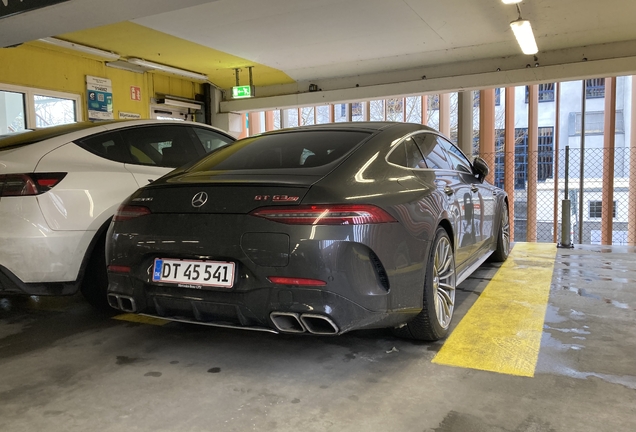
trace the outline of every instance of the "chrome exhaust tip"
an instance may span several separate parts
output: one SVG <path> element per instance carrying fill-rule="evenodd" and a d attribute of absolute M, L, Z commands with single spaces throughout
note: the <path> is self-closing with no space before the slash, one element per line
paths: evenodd
<path fill-rule="evenodd" d="M 137 311 L 135 300 L 129 296 L 125 296 L 117 294 L 109 293 L 107 297 L 109 305 L 114 308 L 125 312 L 132 313 Z"/>
<path fill-rule="evenodd" d="M 337 335 L 339 330 L 337 325 L 329 318 L 325 316 L 321 315 L 313 314 L 302 314 L 300 318 L 302 325 L 306 328 L 308 332 L 318 335 Z"/>
<path fill-rule="evenodd" d="M 299 318 L 299 314 L 295 313 L 285 312 L 271 312 L 270 318 L 274 325 L 279 331 L 287 333 L 304 333 L 306 330 Z"/>

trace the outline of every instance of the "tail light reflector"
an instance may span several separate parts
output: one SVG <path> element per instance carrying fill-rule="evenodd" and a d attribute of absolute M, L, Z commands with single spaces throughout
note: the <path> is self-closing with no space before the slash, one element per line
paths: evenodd
<path fill-rule="evenodd" d="M 113 217 L 113 221 L 124 221 L 132 219 L 146 215 L 151 214 L 151 210 L 143 206 L 125 205 L 121 205 Z"/>
<path fill-rule="evenodd" d="M 118 273 L 130 273 L 131 271 L 131 267 L 127 266 L 115 265 L 110 265 L 106 268 L 109 272 Z"/>
<path fill-rule="evenodd" d="M 292 207 L 276 207 L 260 208 L 255 210 L 250 213 L 252 215 L 287 224 L 310 225 L 351 225 L 372 224 L 392 222 L 396 221 L 392 216 L 380 208 L 372 205 L 308 205 Z"/>
<path fill-rule="evenodd" d="M 59 183 L 65 177 L 67 173 L 36 173 L 14 174 L 8 174 L 0 175 L 0 197 L 15 196 L 32 196 L 41 194 L 48 191 Z"/>
<path fill-rule="evenodd" d="M 308 286 L 325 286 L 326 282 L 321 280 L 304 278 L 282 277 L 273 276 L 269 276 L 268 279 L 273 283 L 283 285 Z"/>

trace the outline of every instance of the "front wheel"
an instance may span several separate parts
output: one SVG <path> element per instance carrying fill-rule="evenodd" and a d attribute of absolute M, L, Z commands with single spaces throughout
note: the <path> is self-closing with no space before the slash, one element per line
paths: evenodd
<path fill-rule="evenodd" d="M 405 325 L 394 330 L 396 336 L 412 339 L 428 341 L 434 341 L 444 338 L 448 333 L 454 310 L 456 281 L 454 254 L 450 239 L 444 228 L 438 226 L 427 265 L 425 279 L 422 311 L 412 320 Z"/>
<path fill-rule="evenodd" d="M 490 258 L 490 262 L 502 262 L 506 260 L 510 251 L 510 225 L 508 205 L 504 202 L 502 204 L 502 212 L 500 226 L 497 235 L 497 239 L 496 248 Z"/>

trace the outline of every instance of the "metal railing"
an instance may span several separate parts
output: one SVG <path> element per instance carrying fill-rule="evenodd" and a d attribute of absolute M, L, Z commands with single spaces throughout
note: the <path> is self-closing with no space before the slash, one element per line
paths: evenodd
<path fill-rule="evenodd" d="M 611 152 L 603 148 L 588 148 L 582 154 L 579 148 L 569 148 L 569 164 L 568 197 L 570 201 L 571 241 L 575 244 L 601 244 L 636 245 L 636 171 L 629 168 L 636 165 L 636 148 L 619 147 Z M 538 152 L 529 152 L 520 158 L 500 152 L 494 155 L 482 155 L 486 160 L 497 161 L 493 183 L 505 189 L 506 175 L 512 175 L 511 189 L 507 191 L 514 202 L 514 240 L 519 241 L 556 242 L 561 240 L 561 223 L 563 219 L 561 202 L 565 197 L 566 183 L 565 148 L 556 153 L 546 154 L 545 150 Z M 508 155 L 515 162 L 510 173 L 506 172 L 504 161 Z M 579 179 L 583 163 L 583 182 Z"/>

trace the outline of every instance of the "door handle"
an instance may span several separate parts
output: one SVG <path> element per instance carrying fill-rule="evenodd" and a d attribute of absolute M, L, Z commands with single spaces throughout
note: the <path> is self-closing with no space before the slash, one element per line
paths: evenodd
<path fill-rule="evenodd" d="M 473 184 L 472 186 L 471 184 L 471 191 L 475 193 L 478 192 L 479 188 L 478 190 L 478 187 Z"/>
<path fill-rule="evenodd" d="M 444 193 L 445 193 L 449 196 L 450 196 L 454 194 L 454 190 L 451 187 L 447 186 L 444 189 Z"/>

